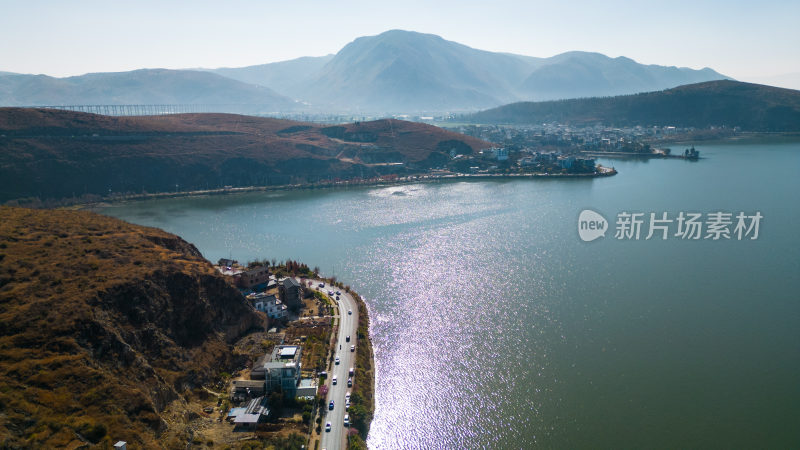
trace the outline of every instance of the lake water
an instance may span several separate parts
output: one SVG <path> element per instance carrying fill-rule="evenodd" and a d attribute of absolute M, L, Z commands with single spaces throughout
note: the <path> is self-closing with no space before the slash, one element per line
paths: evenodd
<path fill-rule="evenodd" d="M 377 367 L 376 412 L 368 441 L 370 448 L 503 448 L 760 447 L 786 448 L 800 445 L 800 217 L 800 143 L 724 144 L 698 146 L 704 160 L 600 160 L 620 171 L 611 178 L 450 182 L 342 190 L 264 193 L 137 202 L 105 208 L 102 212 L 136 223 L 164 228 L 195 244 L 209 260 L 232 256 L 240 261 L 258 258 L 297 259 L 351 285 L 367 299 L 370 309 Z M 667 213 L 720 211 L 763 215 L 757 240 L 644 240 L 614 240 L 615 219 L 621 211 Z M 587 207 L 603 214 L 613 227 L 606 236 L 588 244 L 578 238 L 577 217 Z"/>

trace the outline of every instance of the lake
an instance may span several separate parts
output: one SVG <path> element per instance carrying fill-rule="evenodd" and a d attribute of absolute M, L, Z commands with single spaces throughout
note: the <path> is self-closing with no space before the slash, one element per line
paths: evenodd
<path fill-rule="evenodd" d="M 695 162 L 679 160 L 599 160 L 618 169 L 617 176 L 594 179 L 552 179 L 446 182 L 352 189 L 258 193 L 134 202 L 107 207 L 100 212 L 140 224 L 159 227 L 191 241 L 211 261 L 230 256 L 243 262 L 257 258 L 299 260 L 352 286 L 369 304 L 377 367 L 376 410 L 368 441 L 371 448 L 577 448 L 796 447 L 800 442 L 800 201 L 800 143 L 712 144 L 697 146 L 705 159 Z M 673 222 L 669 238 L 635 239 L 614 239 L 617 216 L 622 212 L 651 213 L 675 219 L 680 212 L 762 214 L 758 239 L 688 240 L 673 236 L 678 226 Z M 583 209 L 592 209 L 608 219 L 609 232 L 591 243 L 578 236 L 578 216 Z"/>

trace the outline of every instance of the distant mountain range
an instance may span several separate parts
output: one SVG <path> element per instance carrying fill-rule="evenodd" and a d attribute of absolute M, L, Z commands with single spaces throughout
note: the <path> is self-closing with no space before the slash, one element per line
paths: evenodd
<path fill-rule="evenodd" d="M 39 75 L 0 74 L 0 106 L 25 106 L 58 104 L 185 103 L 262 105 L 262 110 L 334 112 L 397 113 L 460 111 L 476 110 L 522 100 L 538 100 L 628 94 L 665 89 L 691 83 L 727 78 L 708 68 L 700 70 L 640 64 L 625 57 L 611 58 L 597 53 L 571 52 L 545 58 L 477 50 L 433 35 L 392 29 L 379 35 L 358 38 L 333 55 L 300 58 L 288 61 L 238 68 L 179 70 L 140 70 L 129 72 L 91 74 L 66 78 L 55 78 Z"/>
<path fill-rule="evenodd" d="M 578 125 L 600 124 L 614 126 L 673 126 L 703 128 L 711 126 L 739 127 L 745 131 L 800 131 L 800 91 L 728 80 L 722 80 L 687 85 L 662 91 L 614 97 L 576 99 L 541 102 L 519 102 L 464 116 L 458 120 L 481 123 L 506 124 L 537 124 L 554 122 Z"/>
<path fill-rule="evenodd" d="M 215 105 L 237 105 L 237 111 L 253 113 L 292 110 L 294 102 L 266 87 L 243 82 L 208 72 L 187 70 L 142 69 L 128 72 L 108 73 L 95 73 L 72 77 L 58 78 L 42 75 L 0 74 L 0 106 L 80 105 L 87 104 L 192 104 Z"/>

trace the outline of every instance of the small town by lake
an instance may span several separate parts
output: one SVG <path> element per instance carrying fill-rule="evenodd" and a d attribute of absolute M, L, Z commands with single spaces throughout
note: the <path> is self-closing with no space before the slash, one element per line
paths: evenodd
<path fill-rule="evenodd" d="M 791 196 L 800 191 L 800 142 L 722 143 L 695 145 L 703 160 L 597 158 L 597 162 L 620 172 L 612 177 L 462 180 L 329 190 L 276 191 L 133 201 L 103 207 L 100 212 L 135 223 L 163 228 L 193 243 L 208 258 L 300 260 L 351 285 L 368 303 L 376 365 L 375 414 L 367 443 L 374 448 L 529 448 L 533 446 L 570 448 L 629 447 L 792 447 L 800 440 L 796 420 L 800 415 L 800 302 L 800 262 L 798 258 L 800 213 Z M 757 238 L 685 239 L 676 234 L 678 223 L 670 222 L 668 238 L 617 238 L 613 230 L 622 212 L 675 219 L 682 213 L 762 215 Z M 606 217 L 610 231 L 596 241 L 584 242 L 578 236 L 577 217 L 588 208 Z"/>

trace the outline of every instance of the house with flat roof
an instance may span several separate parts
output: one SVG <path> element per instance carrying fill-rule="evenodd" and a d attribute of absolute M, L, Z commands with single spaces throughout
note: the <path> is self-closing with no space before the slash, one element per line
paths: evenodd
<path fill-rule="evenodd" d="M 238 287 L 245 289 L 252 289 L 259 286 L 266 287 L 270 275 L 267 267 L 261 266 L 257 266 L 243 271 L 235 276 L 234 278 Z"/>
<path fill-rule="evenodd" d="M 262 378 L 261 380 L 233 380 L 232 397 L 235 400 L 243 400 L 249 398 L 261 396 L 265 395 L 265 382 Z"/>
<path fill-rule="evenodd" d="M 256 362 L 250 374 L 251 379 L 258 380 L 264 380 L 265 392 L 271 392 L 279 388 L 283 391 L 285 396 L 296 396 L 300 379 L 301 367 L 301 360 L 302 348 L 299 346 L 280 345 L 275 347 L 270 355 L 266 355 L 258 360 Z"/>

